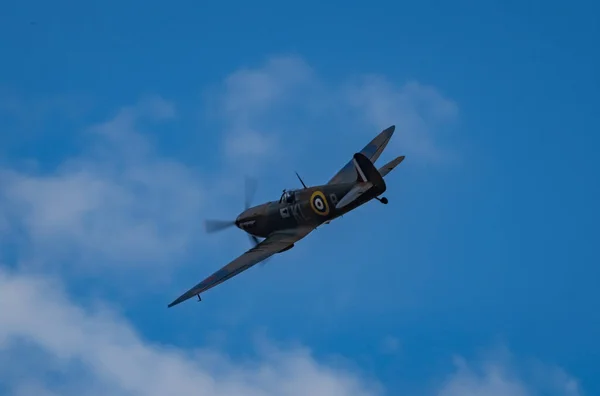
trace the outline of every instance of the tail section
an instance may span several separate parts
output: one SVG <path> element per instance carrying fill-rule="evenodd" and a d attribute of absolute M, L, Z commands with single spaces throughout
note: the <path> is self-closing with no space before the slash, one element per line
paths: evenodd
<path fill-rule="evenodd" d="M 364 155 L 360 153 L 355 153 L 353 159 L 353 163 L 355 167 L 357 174 L 357 183 L 371 183 L 372 186 L 381 188 L 385 191 L 386 187 L 385 182 L 382 176 L 379 171 L 375 168 L 374 164 Z"/>
<path fill-rule="evenodd" d="M 360 152 L 373 163 L 375 163 L 386 147 L 395 131 L 395 126 L 392 125 L 381 132 L 366 145 Z M 352 182 L 353 180 L 353 161 L 349 161 L 327 184 L 332 184 Z"/>
<path fill-rule="evenodd" d="M 364 155 L 360 153 L 355 153 L 352 162 L 355 168 L 357 176 L 356 181 L 356 185 L 340 200 L 336 206 L 337 209 L 342 208 L 356 201 L 364 194 L 368 192 L 372 195 L 377 196 L 383 193 L 387 188 L 383 177 L 370 160 Z"/>
<path fill-rule="evenodd" d="M 382 177 L 384 177 L 389 173 L 398 165 L 405 159 L 405 156 L 400 156 L 398 157 L 379 168 L 379 170 L 378 170 Z"/>

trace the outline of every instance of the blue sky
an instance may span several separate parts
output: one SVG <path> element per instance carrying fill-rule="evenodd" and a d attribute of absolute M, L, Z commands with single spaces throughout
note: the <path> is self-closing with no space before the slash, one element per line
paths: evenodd
<path fill-rule="evenodd" d="M 213 395 L 549 395 L 581 396 L 600 393 L 597 369 L 600 359 L 599 256 L 597 251 L 600 191 L 596 157 L 600 79 L 598 5 L 591 2 L 483 2 L 347 3 L 224 2 L 207 5 L 185 0 L 173 5 L 152 1 L 97 4 L 27 1 L 0 6 L 0 238 L 0 391 L 6 395 L 145 394 L 190 393 Z M 295 170 L 311 185 L 324 183 L 381 129 L 393 124 L 398 128 L 380 162 L 405 154 L 407 159 L 387 177 L 389 205 L 371 203 L 315 232 L 292 249 L 208 292 L 200 305 L 192 301 L 168 310 L 167 303 L 248 248 L 248 237 L 233 229 L 213 236 L 203 233 L 202 219 L 235 217 L 243 208 L 243 176 L 248 173 L 261 179 L 255 202 L 277 199 L 282 189 L 298 187 Z"/>

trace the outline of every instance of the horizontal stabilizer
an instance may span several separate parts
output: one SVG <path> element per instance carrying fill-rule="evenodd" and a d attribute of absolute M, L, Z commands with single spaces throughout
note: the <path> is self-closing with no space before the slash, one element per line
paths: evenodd
<path fill-rule="evenodd" d="M 363 183 L 355 185 L 336 205 L 336 210 L 344 207 L 355 201 L 362 195 L 373 187 L 373 184 L 369 182 Z"/>
<path fill-rule="evenodd" d="M 405 156 L 400 156 L 398 157 L 379 168 L 379 170 L 378 170 L 382 177 L 384 177 L 389 173 L 398 165 L 405 159 Z"/>

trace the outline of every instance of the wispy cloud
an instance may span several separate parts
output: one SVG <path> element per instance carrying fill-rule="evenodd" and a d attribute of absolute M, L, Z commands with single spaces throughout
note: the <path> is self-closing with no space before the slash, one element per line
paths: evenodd
<path fill-rule="evenodd" d="M 15 230 L 28 243 L 28 252 L 64 262 L 94 262 L 93 269 L 102 261 L 101 269 L 110 263 L 142 264 L 173 262 L 184 255 L 202 233 L 201 225 L 202 211 L 217 202 L 217 195 L 207 191 L 208 186 L 227 192 L 227 179 L 215 177 L 219 184 L 202 182 L 213 175 L 203 174 L 175 159 L 164 156 L 146 135 L 154 123 L 168 122 L 178 116 L 175 105 L 158 96 L 149 96 L 130 106 L 122 107 L 112 118 L 87 128 L 84 141 L 90 143 L 78 156 L 64 159 L 57 169 L 36 171 L 8 169 L 0 170 L 1 229 L 15 237 Z M 330 123 L 342 115 L 365 121 L 379 128 L 395 122 L 407 149 L 425 157 L 438 156 L 431 132 L 437 124 L 452 121 L 456 114 L 456 105 L 433 89 L 413 82 L 399 88 L 383 78 L 370 76 L 333 85 L 326 83 L 303 58 L 295 56 L 277 56 L 268 59 L 263 65 L 235 70 L 210 92 L 209 108 L 223 121 L 222 141 L 226 153 L 225 168 L 237 167 L 246 173 L 255 172 L 263 160 L 289 156 L 291 152 L 312 152 L 315 140 L 321 143 L 339 139 L 338 133 L 319 126 L 320 119 L 330 117 Z M 376 130 L 364 131 L 366 141 Z M 207 193 L 211 194 L 210 202 L 204 199 Z M 289 135 L 300 136 L 290 141 Z M 289 143 L 282 148 L 281 141 Z"/>
<path fill-rule="evenodd" d="M 192 350 L 185 350 L 172 345 L 145 340 L 123 316 L 102 304 L 91 307 L 78 305 L 64 293 L 61 282 L 47 277 L 27 275 L 0 267 L 0 369 L 3 385 L 10 389 L 10 395 L 19 395 L 34 389 L 42 394 L 73 395 L 77 394 L 156 395 L 191 393 L 211 395 L 317 395 L 371 396 L 387 394 L 382 384 L 356 371 L 320 362 L 305 347 L 283 348 L 267 343 L 257 344 L 257 353 L 251 358 L 233 358 L 208 345 Z M 504 353 L 488 353 L 484 359 L 469 361 L 461 357 L 454 358 L 454 370 L 441 381 L 422 384 L 422 394 L 440 396 L 582 396 L 577 381 L 559 368 L 523 359 L 518 361 Z"/>
<path fill-rule="evenodd" d="M 262 160 L 266 155 L 276 154 L 279 148 L 279 135 L 288 127 L 280 121 L 286 118 L 281 116 L 283 112 L 293 112 L 290 106 L 298 105 L 298 94 L 312 85 L 315 79 L 312 69 L 299 57 L 273 57 L 260 67 L 254 68 L 242 68 L 233 72 L 217 87 L 209 92 L 207 102 L 208 108 L 223 120 L 225 139 L 225 155 L 231 159 L 243 159 L 244 166 L 252 166 L 253 162 Z"/>
<path fill-rule="evenodd" d="M 125 318 L 105 308 L 90 309 L 75 305 L 63 294 L 61 284 L 44 278 L 25 276 L 0 270 L 0 347 L 3 363 L 0 367 L 1 379 L 16 395 L 32 388 L 65 396 L 82 394 L 143 395 L 195 394 L 216 396 L 223 395 L 317 395 L 380 395 L 380 386 L 356 373 L 319 363 L 305 347 L 283 350 L 272 346 L 263 350 L 253 359 L 233 360 L 226 355 L 210 349 L 188 351 L 171 346 L 145 341 Z M 8 368 L 4 365 L 8 359 L 17 359 L 19 363 Z"/>
<path fill-rule="evenodd" d="M 519 379 L 515 378 L 503 367 L 494 362 L 487 362 L 479 373 L 473 369 L 461 358 L 456 358 L 455 361 L 456 372 L 448 378 L 442 388 L 439 392 L 439 396 L 502 396 L 506 395 L 517 396 L 528 396 L 529 392 L 525 386 Z"/>
<path fill-rule="evenodd" d="M 219 170 L 207 175 L 175 158 L 166 157 L 146 134 L 158 123 L 173 121 L 178 115 L 178 107 L 157 95 L 118 110 L 114 116 L 85 130 L 85 139 L 90 143 L 79 155 L 64 159 L 56 169 L 28 170 L 6 168 L 0 171 L 0 234 L 7 240 L 17 243 L 17 262 L 33 257 L 58 268 L 59 263 L 114 273 L 120 269 L 138 266 L 142 275 L 130 287 L 135 288 L 156 269 L 173 265 L 202 240 L 201 219 L 217 207 L 219 198 L 226 194 L 228 181 Z M 249 360 L 240 361 L 212 348 L 190 351 L 142 338 L 132 322 L 108 308 L 78 305 L 63 290 L 63 282 L 49 276 L 47 268 L 40 268 L 37 276 L 9 271 L 0 264 L 0 377 L 14 395 L 35 394 L 68 396 L 72 394 L 157 395 L 180 393 L 259 395 L 377 395 L 383 389 L 355 372 L 333 368 L 320 362 L 305 349 L 270 349 Z M 451 157 L 453 149 L 438 140 L 440 130 L 458 120 L 458 105 L 434 88 L 414 81 L 398 84 L 382 76 L 368 75 L 328 83 L 303 59 L 294 55 L 269 58 L 264 64 L 235 71 L 209 93 L 208 110 L 222 122 L 223 164 L 243 170 L 261 166 L 263 160 L 299 151 L 312 154 L 315 146 L 329 148 L 328 142 L 344 141 L 341 130 L 364 134 L 366 143 L 379 129 L 397 124 L 397 142 L 405 153 L 424 161 L 440 161 Z M 496 358 L 474 363 L 457 358 L 455 369 L 432 393 L 438 396 L 502 395 L 533 396 L 539 388 L 557 395 L 581 396 L 576 381 L 559 369 L 539 365 L 535 375 L 523 375 L 511 364 Z M 400 349 L 398 339 L 389 336 L 381 346 L 390 354 Z"/>
<path fill-rule="evenodd" d="M 436 139 L 436 133 L 447 124 L 455 122 L 458 116 L 458 107 L 455 102 L 445 97 L 433 87 L 425 85 L 415 81 L 410 81 L 401 86 L 396 86 L 383 76 L 371 75 L 362 78 L 347 86 L 345 92 L 347 96 L 348 103 L 357 110 L 358 114 L 375 127 L 382 128 L 395 123 L 399 132 L 398 140 L 409 154 L 416 155 L 418 159 L 444 161 L 450 158 L 452 150 L 450 147 L 443 147 Z"/>
<path fill-rule="evenodd" d="M 65 159 L 57 169 L 33 171 L 4 170 L 0 172 L 0 199 L 3 203 L 1 213 L 13 226 L 9 230 L 22 230 L 29 245 L 29 251 L 51 253 L 48 259 L 56 261 L 76 259 L 79 266 L 92 259 L 96 263 L 160 263 L 179 256 L 198 235 L 199 227 L 197 219 L 204 201 L 204 189 L 201 183 L 202 176 L 181 162 L 162 156 L 144 135 L 144 123 L 171 119 L 175 114 L 174 105 L 158 97 L 144 99 L 134 106 L 123 108 L 109 121 L 91 127 L 87 133 L 92 143 L 80 156 Z"/>
<path fill-rule="evenodd" d="M 289 146 L 279 147 L 284 135 L 288 142 L 295 141 L 311 142 L 339 138 L 341 128 L 349 127 L 355 131 L 361 130 L 366 138 L 392 124 L 397 125 L 399 141 L 405 153 L 426 161 L 443 161 L 452 157 L 452 147 L 446 147 L 436 140 L 438 132 L 446 126 L 454 124 L 458 117 L 458 105 L 453 101 L 443 96 L 435 87 L 424 85 L 416 81 L 409 81 L 402 85 L 397 85 L 383 76 L 370 74 L 342 80 L 337 84 L 327 83 L 302 57 L 281 55 L 269 58 L 264 64 L 238 70 L 229 75 L 220 87 L 211 93 L 208 101 L 211 112 L 220 115 L 224 121 L 228 135 L 226 151 L 230 156 L 244 158 L 248 155 L 259 157 L 275 153 L 277 149 L 290 150 Z M 338 124 L 337 131 L 326 130 L 321 124 L 325 121 L 329 124 Z M 307 139 L 290 139 L 289 135 L 309 135 Z"/>
<path fill-rule="evenodd" d="M 454 365 L 455 371 L 442 382 L 436 394 L 438 396 L 535 396 L 539 395 L 560 396 L 583 396 L 576 380 L 561 369 L 557 367 L 528 359 L 515 359 L 505 347 L 488 353 L 484 358 L 476 360 L 470 362 L 459 356 L 454 357 Z"/>

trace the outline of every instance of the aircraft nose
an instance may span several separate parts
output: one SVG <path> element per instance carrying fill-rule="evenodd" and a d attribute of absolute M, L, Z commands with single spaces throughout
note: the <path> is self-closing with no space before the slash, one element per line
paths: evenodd
<path fill-rule="evenodd" d="M 238 215 L 235 221 L 235 223 L 236 227 L 240 228 L 240 223 L 242 223 L 244 221 L 242 215 L 240 215 L 242 214 Z"/>
<path fill-rule="evenodd" d="M 261 217 L 264 214 L 266 206 L 262 205 L 250 208 L 241 213 L 236 219 L 235 223 L 237 227 L 243 230 L 247 231 L 251 230 L 255 227 L 257 222 Z"/>
<path fill-rule="evenodd" d="M 246 211 L 242 213 L 236 218 L 235 224 L 238 228 L 243 229 L 244 226 L 248 226 L 246 225 L 251 221 L 251 217 Z"/>

